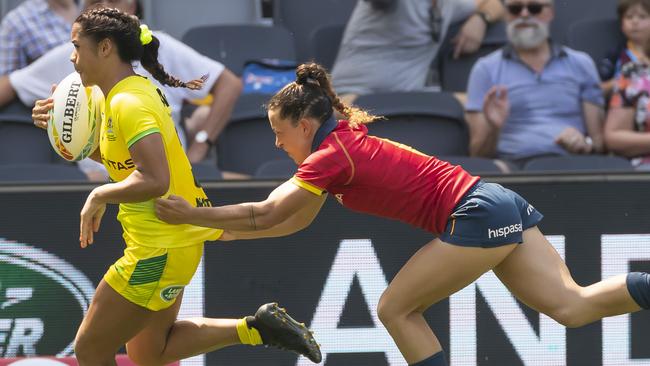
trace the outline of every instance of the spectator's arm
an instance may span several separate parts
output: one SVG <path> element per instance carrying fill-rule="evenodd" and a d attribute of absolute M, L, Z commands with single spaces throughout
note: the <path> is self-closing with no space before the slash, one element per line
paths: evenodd
<path fill-rule="evenodd" d="M 503 20 L 505 13 L 505 9 L 503 5 L 501 0 L 477 0 L 477 11 L 486 14 L 492 23 Z"/>
<path fill-rule="evenodd" d="M 16 96 L 16 94 L 13 88 L 7 75 L 2 75 L 4 76 L 0 76 L 0 108 L 5 106 L 14 100 Z"/>
<path fill-rule="evenodd" d="M 605 142 L 608 149 L 618 155 L 624 156 L 629 158 L 643 155 L 650 154 L 650 133 L 638 132 L 634 130 L 634 121 L 635 109 L 632 107 L 618 107 L 609 109 L 606 121 L 604 131 Z"/>
<path fill-rule="evenodd" d="M 596 153 L 600 153 L 604 152 L 604 135 L 603 131 L 604 117 L 604 110 L 602 106 L 587 102 L 583 102 L 583 112 L 588 135 L 592 141 L 592 152 Z"/>
<path fill-rule="evenodd" d="M 18 68 L 18 65 L 25 63 L 25 55 L 21 52 L 19 43 L 20 31 L 15 27 L 14 20 L 10 17 L 6 17 L 0 24 L 0 75 L 5 75 Z"/>
<path fill-rule="evenodd" d="M 491 125 L 486 119 L 482 112 L 466 112 L 465 116 L 469 129 L 469 152 L 470 156 L 487 157 L 492 157 L 496 156 L 496 148 L 498 140 L 499 130 Z"/>
<path fill-rule="evenodd" d="M 240 95 L 243 85 L 242 80 L 228 69 L 224 69 L 212 87 L 211 92 L 213 99 L 209 113 L 203 125 L 199 126 L 196 130 L 205 130 L 208 134 L 209 140 L 214 142 L 226 125 L 231 115 L 234 106 Z M 188 151 L 188 156 L 191 162 L 197 162 L 203 159 L 207 153 L 207 144 L 200 144 L 190 141 Z M 206 145 L 206 146 L 197 146 L 199 145 Z"/>
<path fill-rule="evenodd" d="M 467 98 L 465 105 L 465 118 L 469 128 L 469 151 L 471 156 L 492 157 L 496 155 L 496 148 L 500 129 L 503 124 L 509 112 L 509 108 L 507 104 L 507 91 L 503 88 L 497 88 L 494 84 L 490 72 L 494 65 L 490 66 L 486 59 L 480 59 L 473 67 L 471 71 L 468 83 Z M 491 119 L 496 120 L 492 123 L 486 119 L 486 111 L 495 111 L 503 115 Z M 498 106 L 499 108 L 486 110 L 485 106 Z M 489 99 L 492 103 L 486 103 Z"/>

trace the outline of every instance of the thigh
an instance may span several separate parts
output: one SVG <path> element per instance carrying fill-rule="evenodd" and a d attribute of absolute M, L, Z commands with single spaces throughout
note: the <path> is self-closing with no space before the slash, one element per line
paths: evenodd
<path fill-rule="evenodd" d="M 133 337 L 126 343 L 128 354 L 135 359 L 146 359 L 150 358 L 157 359 L 157 356 L 162 355 L 167 343 L 168 335 L 177 318 L 178 313 L 182 302 L 182 292 L 177 298 L 175 303 L 171 306 L 163 310 L 154 312 L 149 316 L 149 320 L 144 328 L 143 328 Z"/>
<path fill-rule="evenodd" d="M 81 324 L 77 334 L 77 342 L 82 344 L 102 354 L 110 352 L 115 352 L 130 339 L 145 328 L 151 316 L 152 312 L 127 300 L 102 280 L 98 286 L 88 311 Z"/>
<path fill-rule="evenodd" d="M 573 279 L 565 263 L 555 249 L 546 239 L 536 226 L 525 230 L 523 236 L 524 241 L 506 258 L 492 270 L 519 300 L 537 311 L 544 312 L 555 309 L 572 296 L 578 296 L 580 288 Z"/>
<path fill-rule="evenodd" d="M 514 249 L 517 244 L 509 244 L 494 248 L 463 247 L 443 242 L 439 239 L 435 239 L 417 251 L 401 269 L 387 288 L 383 296 L 385 303 L 391 310 L 401 313 L 409 313 L 415 311 L 422 311 L 466 286 L 501 262 Z"/>

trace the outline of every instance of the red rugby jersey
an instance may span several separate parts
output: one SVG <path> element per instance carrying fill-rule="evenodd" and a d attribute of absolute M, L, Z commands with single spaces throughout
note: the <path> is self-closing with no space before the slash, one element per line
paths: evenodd
<path fill-rule="evenodd" d="M 400 220 L 436 234 L 442 232 L 453 209 L 466 192 L 478 181 L 479 177 L 472 176 L 461 168 L 427 155 L 407 146 L 389 140 L 367 135 L 367 127 L 363 125 L 353 128 L 345 121 L 340 121 L 335 129 L 325 138 L 321 144 L 298 168 L 297 172 L 292 179 L 293 183 L 316 194 L 331 193 L 342 204 L 352 210 Z"/>

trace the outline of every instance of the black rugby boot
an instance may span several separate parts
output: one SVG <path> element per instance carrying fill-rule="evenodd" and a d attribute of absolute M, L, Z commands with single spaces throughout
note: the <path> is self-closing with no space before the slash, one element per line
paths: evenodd
<path fill-rule="evenodd" d="M 298 322 L 288 315 L 284 309 L 279 307 L 277 303 L 269 303 L 261 306 L 257 311 L 252 322 L 247 325 L 252 326 L 258 330 L 265 345 L 272 346 L 280 349 L 293 351 L 306 357 L 315 363 L 320 363 L 322 359 L 319 345 L 316 342 L 311 332 L 304 324 Z"/>

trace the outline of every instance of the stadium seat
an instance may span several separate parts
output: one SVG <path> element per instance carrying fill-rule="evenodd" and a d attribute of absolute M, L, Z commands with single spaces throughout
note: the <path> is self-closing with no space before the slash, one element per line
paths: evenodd
<path fill-rule="evenodd" d="M 598 67 L 600 75 L 612 75 L 615 66 L 613 61 L 609 61 L 611 54 L 625 44 L 625 38 L 620 29 L 620 24 L 616 18 L 605 18 L 603 19 L 587 19 L 577 22 L 569 27 L 567 38 L 567 45 L 572 48 L 585 52 L 590 55 Z"/>
<path fill-rule="evenodd" d="M 311 37 L 309 44 L 310 49 L 308 59 L 312 59 L 325 67 L 331 72 L 332 67 L 336 59 L 344 31 L 344 25 L 325 25 L 313 31 Z"/>
<path fill-rule="evenodd" d="M 294 41 L 292 36 L 286 29 L 276 26 L 246 25 L 213 25 L 211 26 L 202 26 L 190 29 L 182 38 L 183 42 L 204 55 L 222 63 L 237 75 L 241 75 L 246 62 L 267 58 L 295 61 Z"/>
<path fill-rule="evenodd" d="M 345 26 L 358 0 L 274 0 L 273 16 L 275 25 L 282 25 L 292 33 L 295 39 L 297 58 L 299 62 L 307 61 L 312 56 L 310 42 L 311 36 L 313 31 L 325 25 L 336 25 Z"/>
<path fill-rule="evenodd" d="M 391 93 L 373 94 L 359 96 L 355 102 L 356 105 L 376 115 L 385 116 L 386 120 L 378 120 L 368 125 L 369 134 L 393 140 L 400 143 L 408 145 L 424 153 L 432 155 L 468 155 L 468 134 L 467 127 L 464 121 L 463 108 L 451 93 L 429 92 L 413 92 L 399 93 Z"/>
<path fill-rule="evenodd" d="M 201 182 L 213 181 L 222 180 L 223 178 L 221 171 L 217 168 L 216 162 L 212 161 L 204 161 L 192 164 L 192 171 L 195 179 Z"/>
<path fill-rule="evenodd" d="M 30 116 L 30 121 L 0 121 L 0 165 L 7 164 L 36 163 L 53 163 L 55 154 L 50 144 L 46 131 L 34 126 Z"/>
<path fill-rule="evenodd" d="M 229 122 L 217 139 L 217 153 L 218 165 L 222 171 L 235 172 L 253 175 L 259 166 L 269 160 L 287 158 L 286 153 L 275 147 L 275 137 L 270 127 L 266 112 L 263 106 L 271 96 L 259 94 L 246 94 L 241 96 L 235 106 Z"/>
<path fill-rule="evenodd" d="M 605 155 L 570 155 L 568 156 L 548 156 L 531 159 L 524 165 L 523 170 L 529 172 L 534 171 L 561 172 L 565 173 L 573 171 L 580 172 L 592 172 L 605 173 L 610 172 L 633 171 L 633 167 L 628 160 L 622 157 Z"/>
<path fill-rule="evenodd" d="M 274 160 L 268 161 L 259 166 L 254 174 L 254 178 L 263 179 L 285 179 L 289 178 L 294 175 L 297 169 L 296 163 L 289 159 L 278 159 Z"/>
<path fill-rule="evenodd" d="M 443 91 L 458 92 L 466 92 L 468 79 L 472 68 L 474 64 L 479 58 L 488 54 L 500 48 L 507 42 L 506 29 L 505 23 L 502 22 L 491 25 L 488 29 L 486 35 L 480 48 L 477 52 L 469 55 L 462 55 L 457 59 L 453 59 L 453 45 L 448 41 L 456 34 L 450 30 L 444 46 L 440 49 L 439 72 L 440 85 Z"/>
<path fill-rule="evenodd" d="M 566 44 L 568 32 L 571 25 L 586 19 L 596 19 L 606 17 L 615 17 L 616 13 L 617 1 L 609 0 L 571 0 L 569 1 L 554 1 L 555 15 L 550 28 L 551 38 L 555 41 L 561 44 Z"/>
<path fill-rule="evenodd" d="M 32 113 L 31 108 L 25 105 L 18 101 L 15 101 L 0 109 L 0 122 L 17 122 L 32 123 Z"/>
<path fill-rule="evenodd" d="M 515 167 L 503 161 L 499 160 L 479 157 L 459 156 L 440 156 L 439 159 L 447 161 L 454 165 L 460 165 L 465 170 L 472 174 L 479 175 L 495 175 L 509 173 L 513 170 L 517 170 Z"/>
<path fill-rule="evenodd" d="M 7 183 L 27 183 L 31 182 L 36 183 L 59 183 L 88 182 L 85 174 L 74 165 L 54 164 L 6 164 L 0 166 L 0 182 Z"/>

